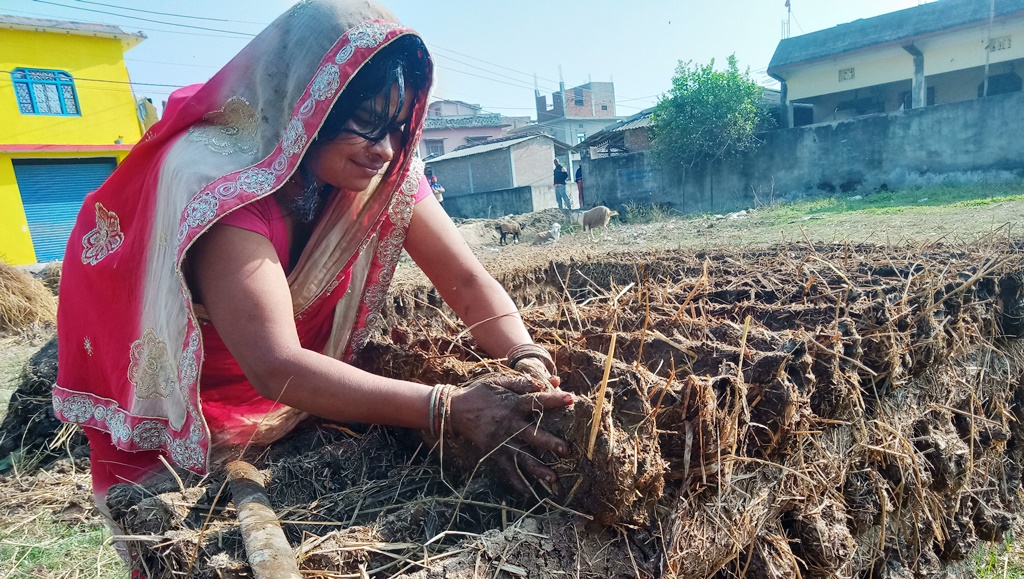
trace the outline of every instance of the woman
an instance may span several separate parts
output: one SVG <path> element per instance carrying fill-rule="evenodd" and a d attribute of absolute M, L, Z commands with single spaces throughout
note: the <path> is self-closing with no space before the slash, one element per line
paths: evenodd
<path fill-rule="evenodd" d="M 144 482 L 165 474 L 161 454 L 176 466 L 201 474 L 248 443 L 269 443 L 286 433 L 308 412 L 330 419 L 410 427 L 465 437 L 485 452 L 494 449 L 508 480 L 525 491 L 518 469 L 530 477 L 554 483 L 555 472 L 524 450 L 566 452 L 565 442 L 530 426 L 533 411 L 568 406 L 573 399 L 536 379 L 558 386 L 546 351 L 533 344 L 510 298 L 481 267 L 431 193 L 414 152 L 425 114 L 432 67 L 423 42 L 382 8 L 366 1 L 313 0 L 301 2 L 267 28 L 206 84 L 173 94 L 163 119 L 153 127 L 103 186 L 87 197 L 66 253 L 58 325 L 60 343 L 58 384 L 54 387 L 54 408 L 59 418 L 83 425 L 91 444 L 94 491 L 102 509 L 108 487 L 119 482 Z M 458 391 L 386 379 L 345 364 L 383 324 L 381 310 L 397 259 L 404 247 L 469 327 L 481 348 L 537 378 L 476 382 Z"/>

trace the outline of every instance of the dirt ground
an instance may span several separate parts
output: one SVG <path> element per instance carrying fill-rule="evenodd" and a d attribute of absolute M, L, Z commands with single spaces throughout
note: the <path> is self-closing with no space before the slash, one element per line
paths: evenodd
<path fill-rule="evenodd" d="M 523 263 L 542 263 L 552 260 L 587 259 L 644 249 L 693 251 L 727 247 L 738 250 L 789 244 L 804 245 L 811 242 L 863 244 L 871 243 L 913 250 L 936 243 L 956 244 L 973 242 L 990 236 L 1003 239 L 1024 237 L 1021 223 L 1024 218 L 1024 199 L 965 207 L 957 205 L 900 208 L 885 212 L 876 211 L 792 214 L 772 207 L 748 210 L 741 214 L 690 216 L 670 216 L 652 223 L 628 223 L 624 214 L 614 218 L 607 228 L 593 233 L 580 231 L 568 216 L 556 208 L 516 217 L 527 225 L 519 243 L 500 246 L 495 228 L 500 219 L 473 219 L 461 221 L 458 226 L 470 247 L 492 274 L 521 267 Z M 424 283 L 423 275 L 405 258 L 395 277 L 397 283 Z M 562 224 L 562 234 L 557 242 L 536 244 L 537 234 L 548 230 L 555 220 Z"/>
<path fill-rule="evenodd" d="M 931 206 L 897 208 L 887 212 L 875 211 L 834 213 L 825 212 L 796 215 L 767 208 L 747 210 L 744 214 L 669 217 L 665 222 L 630 224 L 622 214 L 612 221 L 607 231 L 592 237 L 578 232 L 566 233 L 568 218 L 561 219 L 563 235 L 556 244 L 536 246 L 532 243 L 537 233 L 546 230 L 558 216 L 558 209 L 529 214 L 527 227 L 519 245 L 498 247 L 498 236 L 491 226 L 499 220 L 466 220 L 459 225 L 467 241 L 485 263 L 492 261 L 496 254 L 527 252 L 557 256 L 564 247 L 591 246 L 602 252 L 641 248 L 660 249 L 695 249 L 726 246 L 734 249 L 803 242 L 807 239 L 829 243 L 877 243 L 889 245 L 916 244 L 943 241 L 949 243 L 970 241 L 997 231 L 1004 236 L 1021 237 L 1020 220 L 1024 215 L 1024 201 L 1001 201 L 988 204 L 966 207 L 961 205 Z"/>
<path fill-rule="evenodd" d="M 939 243 L 954 245 L 997 238 L 1002 241 L 1022 237 L 1016 229 L 1024 212 L 1024 201 L 1007 201 L 968 207 L 959 206 L 915 207 L 888 212 L 793 214 L 770 210 L 753 210 L 740 215 L 667 218 L 653 223 L 630 223 L 616 220 L 606 229 L 592 234 L 578 231 L 557 209 L 516 217 L 527 225 L 518 245 L 498 246 L 497 220 L 466 220 L 459 225 L 465 239 L 484 264 L 497 277 L 528 264 L 574 261 L 607 260 L 615 255 L 628 255 L 640 249 L 675 253 L 699 252 L 722 247 L 740 250 L 789 244 L 802 247 L 814 242 L 861 244 L 868 243 L 888 246 L 894 255 L 905 258 Z M 547 528 L 519 529 L 485 537 L 484 552 L 502 561 L 513 548 L 524 553 L 537 553 L 544 545 L 535 545 L 537 536 L 572 533 L 565 542 L 579 541 L 577 525 L 553 519 Z M 46 331 L 0 338 L 0 401 L 5 406 L 22 363 L 46 341 Z M 796 528 L 815 525 L 835 515 L 827 510 L 834 507 L 824 503 L 812 515 L 795 510 L 786 525 Z M 422 274 L 406 260 L 395 275 L 396 290 L 424 284 Z M 639 544 L 623 541 L 611 547 L 614 538 L 607 538 L 605 559 L 629 560 L 639 553 L 623 551 Z M 534 240 L 556 220 L 563 224 L 562 236 L 556 243 L 534 244 Z M 793 557 L 792 553 L 771 556 L 756 552 L 753 561 L 763 563 Z M 561 569 L 573 559 L 548 554 L 550 569 Z M 514 563 L 508 563 L 504 570 L 512 576 L 522 576 Z M 15 483 L 0 478 L 0 495 L 9 496 L 2 486 Z M 510 560 L 520 565 L 532 559 L 522 556 Z M 19 512 L 4 513 L 0 520 L 23 515 Z M 786 546 L 769 538 L 760 544 Z M 518 301 L 529 303 L 529 295 L 516 295 Z M 423 573 L 423 577 L 456 575 Z M 603 342 L 592 349 L 607 350 Z M 806 524 L 803 517 L 818 517 Z M 843 545 L 843 537 L 832 543 Z"/>

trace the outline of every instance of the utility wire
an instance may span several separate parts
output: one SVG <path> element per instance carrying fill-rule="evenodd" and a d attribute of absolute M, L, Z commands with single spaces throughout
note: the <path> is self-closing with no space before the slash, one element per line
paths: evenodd
<path fill-rule="evenodd" d="M 154 28 L 146 26 L 146 32 L 160 32 L 174 34 L 215 38 L 224 38 L 238 40 L 243 39 L 237 36 L 228 36 L 221 34 L 210 34 L 170 30 Z M 63 18 L 62 16 L 57 16 L 49 14 L 45 14 L 9 9 L 4 9 L 5 12 L 50 19 Z M 124 25 L 117 25 L 124 27 Z"/>
<path fill-rule="evenodd" d="M 189 67 L 217 70 L 221 67 L 215 66 L 173 62 L 155 61 L 142 59 L 130 58 L 125 57 L 125 61 L 153 64 Z"/>
<path fill-rule="evenodd" d="M 83 4 L 92 4 L 98 6 L 105 6 L 109 8 L 117 8 L 120 10 L 127 10 L 131 12 L 142 12 L 148 14 L 157 14 L 163 16 L 172 16 L 176 18 L 187 18 L 197 20 L 208 20 L 213 23 L 236 23 L 248 25 L 252 25 L 267 26 L 268 23 L 254 23 L 247 20 L 231 20 L 224 18 L 212 18 L 208 16 L 191 16 L 187 14 L 174 14 L 170 12 L 159 12 L 152 10 L 144 10 L 141 8 L 134 8 L 127 6 L 119 6 L 115 4 L 104 4 L 101 2 L 91 2 L 88 0 L 74 0 Z"/>
<path fill-rule="evenodd" d="M 132 16 L 88 8 L 82 8 L 45 0 L 33 0 L 34 2 L 66 8 L 121 17 L 131 19 L 192 29 L 233 34 L 245 37 L 253 37 L 256 35 L 243 32 L 182 24 Z M 519 84 L 513 84 L 447 67 L 439 66 L 440 68 L 515 87 L 529 89 L 533 88 L 539 90 L 540 87 L 526 85 L 525 81 L 476 66 L 443 54 L 438 54 L 458 64 L 486 72 L 509 80 Z M 213 21 L 259 24 L 254 22 L 196 17 L 187 15 L 150 11 L 123 7 L 85 0 L 74 0 L 78 2 L 135 11 L 176 17 L 202 19 Z M 534 78 L 532 74 L 468 55 L 430 42 L 435 49 L 454 54 L 515 73 Z M 184 34 L 189 33 L 163 30 L 152 30 L 155 31 Z M 553 83 L 557 81 L 540 77 L 535 78 Z M 557 92 L 557 90 L 551 90 L 551 86 L 545 86 L 544 91 Z"/>
<path fill-rule="evenodd" d="M 254 34 L 222 29 L 211 28 L 151 19 L 134 16 L 130 16 L 106 11 L 78 7 L 45 0 L 32 0 L 33 2 L 65 8 L 101 14 L 112 15 L 117 17 L 156 23 L 193 29 L 224 33 L 235 34 L 251 38 L 255 36 Z"/>
<path fill-rule="evenodd" d="M 511 68 L 475 57 L 461 53 L 457 51 L 443 47 L 431 42 L 428 45 L 443 51 L 449 52 L 487 64 L 493 66 L 530 77 L 531 79 L 535 76 L 533 73 L 529 73 Z M 557 85 L 561 81 L 557 81 L 537 76 L 537 80 L 543 80 Z"/>
<path fill-rule="evenodd" d="M 446 55 L 440 54 L 437 56 L 468 67 L 486 72 L 492 75 L 511 80 L 517 83 L 526 84 L 520 79 L 498 73 L 488 69 L 464 62 Z"/>
<path fill-rule="evenodd" d="M 149 83 L 130 81 L 124 81 L 101 79 L 86 78 L 74 76 L 73 81 L 84 81 L 105 83 L 112 84 L 130 85 L 149 86 L 157 87 L 182 88 L 183 85 L 166 84 L 156 83 Z M 4 73 L 11 74 L 12 70 L 0 70 L 0 73 Z"/>

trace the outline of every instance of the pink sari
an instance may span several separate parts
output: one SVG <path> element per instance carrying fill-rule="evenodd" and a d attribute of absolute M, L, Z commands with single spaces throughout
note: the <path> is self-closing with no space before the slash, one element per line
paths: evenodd
<path fill-rule="evenodd" d="M 286 433 L 303 415 L 257 395 L 192 298 L 181 267 L 192 243 L 228 213 L 274 193 L 294 172 L 331 108 L 354 75 L 370 57 L 397 38 L 414 33 L 370 1 L 305 0 L 270 25 L 205 85 L 178 90 L 169 102 L 163 120 L 154 125 L 109 179 L 86 199 L 67 248 L 58 318 L 59 372 L 52 398 L 57 417 L 86 426 L 93 452 L 94 491 L 102 494 L 114 482 L 140 481 L 159 468 L 158 454 L 180 468 L 203 474 L 209 469 L 211 451 L 251 441 L 264 444 Z M 413 156 L 425 113 L 426 89 L 415 97 L 409 143 L 366 191 L 336 193 L 327 204 L 304 251 L 288 277 L 298 333 L 304 347 L 345 360 L 359 350 L 372 332 L 384 328 L 380 312 L 404 241 L 423 167 Z"/>

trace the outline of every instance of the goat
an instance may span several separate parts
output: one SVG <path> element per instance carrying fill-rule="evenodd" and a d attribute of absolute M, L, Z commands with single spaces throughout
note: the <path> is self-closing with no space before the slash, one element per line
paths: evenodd
<path fill-rule="evenodd" d="M 608 208 L 607 206 L 599 205 L 579 214 L 576 218 L 581 225 L 584 231 L 590 230 L 592 237 L 594 228 L 601 227 L 606 228 L 611 218 L 618 215 L 619 213 Z"/>
<path fill-rule="evenodd" d="M 507 235 L 512 234 L 512 242 L 517 244 L 521 233 L 526 227 L 526 225 L 522 223 L 511 221 L 506 221 L 500 223 L 495 229 L 500 235 L 499 245 L 507 245 Z"/>
<path fill-rule="evenodd" d="M 537 234 L 537 238 L 533 244 L 554 243 L 559 239 L 561 225 L 557 222 L 553 222 L 549 230 Z"/>

